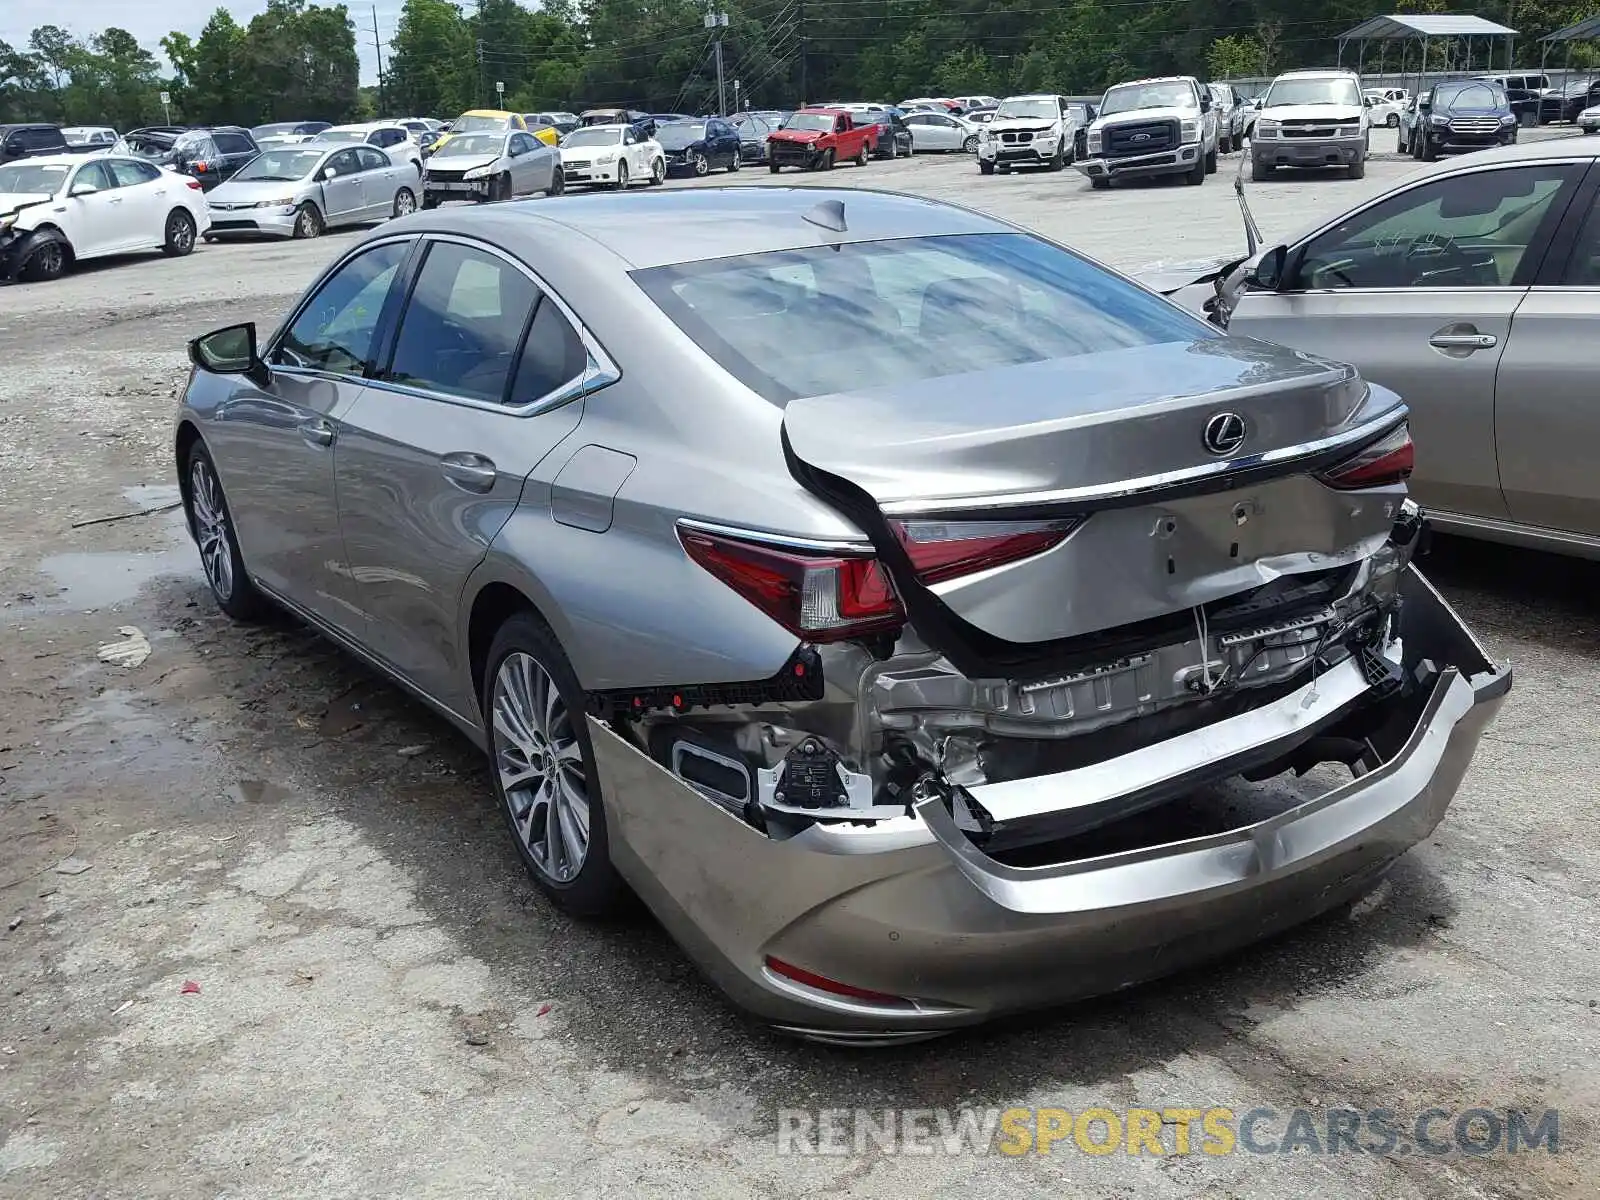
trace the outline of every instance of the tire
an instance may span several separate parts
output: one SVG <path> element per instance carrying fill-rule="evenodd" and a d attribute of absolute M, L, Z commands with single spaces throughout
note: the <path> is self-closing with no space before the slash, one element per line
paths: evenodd
<path fill-rule="evenodd" d="M 853 161 L 854 165 L 859 168 L 867 166 L 869 159 L 869 148 L 864 141 Z"/>
<path fill-rule="evenodd" d="M 307 201 L 300 206 L 293 229 L 293 237 L 299 239 L 309 239 L 319 237 L 325 228 L 322 216 L 314 202 Z"/>
<path fill-rule="evenodd" d="M 196 222 L 190 213 L 182 209 L 174 209 L 168 216 L 164 232 L 163 253 L 170 257 L 183 257 L 193 252 L 196 240 Z"/>
<path fill-rule="evenodd" d="M 697 177 L 702 178 L 708 175 L 710 170 L 710 166 L 708 158 L 702 154 L 696 154 L 693 159 L 692 164 L 692 173 Z"/>
<path fill-rule="evenodd" d="M 1012 173 L 1012 166 L 1008 164 L 999 164 L 997 167 L 998 172 L 1004 175 Z"/>
<path fill-rule="evenodd" d="M 1218 167 L 1218 154 L 1215 149 L 1205 156 L 1205 174 L 1209 175 L 1217 173 Z"/>
<path fill-rule="evenodd" d="M 1432 163 L 1438 161 L 1439 155 L 1429 139 L 1424 138 L 1421 149 L 1420 156 L 1421 161 L 1428 163 Z"/>
<path fill-rule="evenodd" d="M 1348 168 L 1348 177 L 1353 180 L 1364 179 L 1366 172 L 1366 159 L 1364 154 L 1356 159 Z"/>
<path fill-rule="evenodd" d="M 1218 148 L 1218 153 L 1224 155 L 1232 152 L 1232 147 L 1231 138 L 1227 137 L 1219 137 Z"/>
<path fill-rule="evenodd" d="M 891 137 L 889 140 L 889 149 L 886 157 L 892 161 L 898 159 L 899 153 L 898 138 Z"/>
<path fill-rule="evenodd" d="M 1184 178 L 1185 184 L 1189 186 L 1202 186 L 1208 174 L 1206 161 L 1206 157 L 1203 153 L 1198 155 L 1195 163 L 1192 169 L 1185 173 Z"/>
<path fill-rule="evenodd" d="M 969 154 L 976 154 L 979 140 L 977 134 L 971 134 L 963 141 L 962 148 L 962 152 Z"/>
<path fill-rule="evenodd" d="M 995 164 L 990 162 L 979 159 L 978 166 L 981 174 L 986 176 L 993 175 L 995 170 Z"/>
<path fill-rule="evenodd" d="M 657 158 L 652 163 L 649 186 L 661 186 L 667 178 L 667 170 L 664 158 Z"/>
<path fill-rule="evenodd" d="M 553 169 L 550 184 L 545 190 L 545 197 L 555 197 L 563 195 L 565 191 L 564 171 L 558 162 Z"/>
<path fill-rule="evenodd" d="M 59 240 L 50 240 L 39 245 L 22 264 L 17 273 L 18 277 L 27 282 L 49 282 L 60 278 L 67 270 L 70 259 L 70 251 L 66 243 Z"/>
<path fill-rule="evenodd" d="M 1518 115 L 1518 124 L 1520 128 L 1530 128 L 1535 127 L 1538 123 L 1538 119 L 1535 113 L 1525 111 Z"/>
<path fill-rule="evenodd" d="M 742 167 L 742 150 L 733 156 L 727 168 L 730 173 L 739 171 Z"/>
<path fill-rule="evenodd" d="M 617 191 L 625 191 L 629 184 L 628 170 L 626 162 L 618 162 L 617 178 L 613 186 Z"/>
<path fill-rule="evenodd" d="M 584 693 L 566 657 L 549 628 L 532 613 L 518 613 L 507 620 L 496 634 L 485 665 L 481 709 L 488 735 L 492 784 L 517 850 L 534 883 L 559 907 L 577 917 L 598 917 L 615 910 L 628 892 L 610 860 L 608 831 L 586 718 Z"/>
<path fill-rule="evenodd" d="M 423 195 L 421 206 L 423 210 L 432 210 L 437 208 L 440 202 L 437 196 L 425 191 Z"/>
<path fill-rule="evenodd" d="M 1592 136 L 1600 133 L 1600 128 L 1594 128 L 1592 129 L 1584 129 L 1582 132 L 1584 136 Z"/>
<path fill-rule="evenodd" d="M 1093 190 L 1108 190 L 1111 185 L 1111 179 L 1103 177 L 1092 177 L 1090 181 Z"/>
<path fill-rule="evenodd" d="M 190 529 L 200 553 L 203 570 L 213 597 L 221 611 L 235 620 L 248 622 L 260 619 L 270 608 L 265 597 L 250 580 L 241 556 L 235 532 L 235 524 L 213 462 L 203 442 L 196 439 L 185 458 L 184 475 L 187 485 L 184 495 L 185 510 Z"/>
<path fill-rule="evenodd" d="M 1273 168 L 1258 158 L 1252 157 L 1252 170 L 1251 177 L 1254 182 L 1262 182 L 1268 180 L 1273 172 Z"/>
<path fill-rule="evenodd" d="M 410 188 L 402 188 L 397 191 L 394 202 L 392 217 L 396 219 L 410 215 L 416 210 L 416 199 Z"/>
<path fill-rule="evenodd" d="M 831 148 L 824 151 L 818 170 L 829 171 L 834 170 L 835 162 L 835 151 Z"/>
<path fill-rule="evenodd" d="M 769 174 L 778 174 L 781 170 L 780 165 L 775 162 L 768 162 Z"/>
<path fill-rule="evenodd" d="M 1064 145 L 1059 142 L 1047 164 L 1047 170 L 1054 172 L 1059 172 L 1065 167 L 1065 158 Z"/>
<path fill-rule="evenodd" d="M 1386 126 L 1389 128 L 1398 129 L 1400 124 L 1398 114 L 1390 113 L 1386 119 Z"/>
<path fill-rule="evenodd" d="M 1396 143 L 1396 153 L 1399 155 L 1409 155 L 1409 148 L 1404 133 L 1402 132 L 1397 134 Z"/>

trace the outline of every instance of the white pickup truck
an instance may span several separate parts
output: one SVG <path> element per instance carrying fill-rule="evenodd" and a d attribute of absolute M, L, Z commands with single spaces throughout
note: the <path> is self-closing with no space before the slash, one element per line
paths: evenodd
<path fill-rule="evenodd" d="M 1096 189 L 1108 188 L 1114 180 L 1180 174 L 1190 185 L 1198 185 L 1217 168 L 1218 120 L 1209 91 L 1192 76 L 1180 76 L 1133 81 L 1112 86 L 1105 94 L 1097 118 L 1088 129 L 1086 158 L 1076 165 Z"/>

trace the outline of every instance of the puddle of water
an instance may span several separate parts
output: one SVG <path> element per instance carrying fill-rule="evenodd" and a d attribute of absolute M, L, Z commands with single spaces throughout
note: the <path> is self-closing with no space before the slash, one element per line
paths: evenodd
<path fill-rule="evenodd" d="M 61 590 L 60 594 L 40 598 L 37 607 L 75 610 L 102 609 L 133 600 L 144 586 L 158 579 L 170 577 L 201 577 L 201 571 L 196 553 L 192 545 L 182 544 L 163 551 L 149 552 L 78 552 L 51 556 L 40 563 L 39 570 Z"/>
<path fill-rule="evenodd" d="M 242 779 L 229 789 L 229 797 L 239 803 L 281 803 L 292 798 L 293 794 L 289 789 L 269 781 L 253 779 Z"/>

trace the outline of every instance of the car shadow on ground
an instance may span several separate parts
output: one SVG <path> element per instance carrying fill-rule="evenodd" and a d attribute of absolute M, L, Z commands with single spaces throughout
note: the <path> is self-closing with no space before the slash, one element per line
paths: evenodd
<path fill-rule="evenodd" d="M 1514 630 L 1519 638 L 1558 651 L 1600 659 L 1600 562 L 1460 537 L 1435 535 L 1430 551 L 1417 565 L 1463 612 L 1469 623 L 1488 641 L 1501 632 Z"/>
<path fill-rule="evenodd" d="M 1381 902 L 1357 905 L 1200 968 L 1100 1000 L 1003 1020 L 926 1045 L 868 1052 L 835 1050 L 788 1041 L 735 1012 L 640 904 L 606 922 L 579 922 L 560 912 L 532 885 L 511 845 L 480 752 L 439 718 L 361 664 L 286 616 L 257 630 L 242 630 L 216 615 L 202 586 L 168 588 L 164 608 L 189 619 L 188 637 L 212 654 L 236 657 L 242 668 L 235 691 L 249 735 L 233 745 L 241 776 L 260 773 L 248 763 L 294 748 L 295 774 L 319 793 L 350 797 L 339 809 L 383 855 L 411 872 L 425 905 L 464 948 L 529 995 L 552 997 L 573 1017 L 562 1028 L 594 1062 L 647 1077 L 664 1091 L 705 1089 L 708 1079 L 753 1093 L 763 1113 L 798 1105 L 847 1107 L 938 1106 L 1013 1100 L 1042 1085 L 1118 1087 L 1130 1075 L 1194 1054 L 1238 1058 L 1237 1039 L 1264 1012 L 1293 1009 L 1308 998 L 1353 988 L 1395 949 L 1423 946 L 1451 921 L 1455 909 L 1443 885 L 1415 855 L 1401 860 L 1380 888 Z"/>

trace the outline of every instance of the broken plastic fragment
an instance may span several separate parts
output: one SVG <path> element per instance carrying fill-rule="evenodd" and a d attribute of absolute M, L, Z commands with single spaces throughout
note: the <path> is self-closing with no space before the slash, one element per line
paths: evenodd
<path fill-rule="evenodd" d="M 185 980 L 180 989 L 180 995 L 199 995 L 201 992 L 201 988 L 198 982 L 190 980 Z"/>
<path fill-rule="evenodd" d="M 132 625 L 118 628 L 124 640 L 103 644 L 98 648 L 97 655 L 102 661 L 130 669 L 139 667 L 148 659 L 152 650 L 150 643 L 141 630 Z"/>

